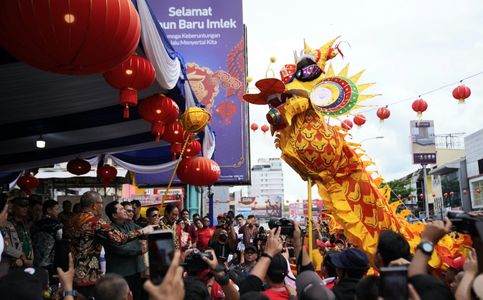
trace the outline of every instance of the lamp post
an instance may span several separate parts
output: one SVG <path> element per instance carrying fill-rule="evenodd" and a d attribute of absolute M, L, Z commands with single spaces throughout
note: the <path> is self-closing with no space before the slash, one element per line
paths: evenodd
<path fill-rule="evenodd" d="M 385 137 L 383 136 L 374 136 L 376 137 L 372 137 L 366 138 L 360 141 L 360 142 L 358 143 L 363 144 L 361 143 L 369 140 L 378 139 L 382 139 Z"/>

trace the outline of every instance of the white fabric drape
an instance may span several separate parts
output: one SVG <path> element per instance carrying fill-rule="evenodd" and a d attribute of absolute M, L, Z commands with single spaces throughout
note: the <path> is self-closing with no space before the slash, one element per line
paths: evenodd
<path fill-rule="evenodd" d="M 169 171 L 169 170 L 173 170 L 176 163 L 176 160 L 168 162 L 163 164 L 153 165 L 137 165 L 126 162 L 112 155 L 106 155 L 110 158 L 118 165 L 130 171 L 137 173 L 147 174 L 151 174 Z"/>
<path fill-rule="evenodd" d="M 138 11 L 140 18 L 142 28 L 141 37 L 142 42 L 146 55 L 155 68 L 157 81 L 163 89 L 172 90 L 176 85 L 182 73 L 179 58 L 172 59 L 169 55 L 157 30 L 155 22 L 150 13 L 149 9 L 145 0 L 137 0 L 138 7 Z"/>

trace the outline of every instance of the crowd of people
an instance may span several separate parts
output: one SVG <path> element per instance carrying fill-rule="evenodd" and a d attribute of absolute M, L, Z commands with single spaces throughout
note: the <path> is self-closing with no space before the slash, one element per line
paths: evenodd
<path fill-rule="evenodd" d="M 289 221 L 283 227 L 263 228 L 252 214 L 246 217 L 230 212 L 217 216 L 216 225 L 211 224 L 209 216 L 193 215 L 169 203 L 161 216 L 157 207 L 147 209 L 143 218 L 140 201 L 105 203 L 101 195 L 92 191 L 84 193 L 76 205 L 68 201 L 62 202 L 62 212 L 56 200 L 44 200 L 38 195 L 26 196 L 15 190 L 0 213 L 0 299 L 93 299 L 100 300 L 135 299 L 251 299 L 297 299 L 301 300 L 332 299 L 483 299 L 483 275 L 479 275 L 478 256 L 483 249 L 471 250 L 467 256 L 453 262 L 444 271 L 431 269 L 428 262 L 439 240 L 451 230 L 451 222 L 447 220 L 427 223 L 421 237 L 422 243 L 411 253 L 410 244 L 397 232 L 385 231 L 380 233 L 376 253 L 367 253 L 352 245 L 344 236 L 342 231 L 330 232 L 329 227 L 322 221 L 314 226 L 312 249 L 308 249 L 308 235 L 297 222 Z M 149 255 L 146 237 L 156 229 L 170 230 L 173 235 L 174 252 L 169 269 L 159 285 L 150 280 Z M 390 284 L 382 274 L 391 267 L 397 267 L 407 273 L 403 286 Z M 56 266 L 60 245 L 68 245 L 68 261 L 65 267 Z M 103 211 L 107 219 L 101 217 Z"/>

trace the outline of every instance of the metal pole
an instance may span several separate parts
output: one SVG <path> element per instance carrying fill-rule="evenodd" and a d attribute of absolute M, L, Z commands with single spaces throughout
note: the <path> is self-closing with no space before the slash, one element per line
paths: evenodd
<path fill-rule="evenodd" d="M 308 177 L 308 226 L 308 239 L 309 256 L 312 261 L 313 255 L 313 235 L 312 214 L 312 188 L 311 179 L 312 178 Z"/>
<path fill-rule="evenodd" d="M 424 200 L 425 204 L 426 218 L 429 218 L 429 207 L 427 191 L 427 178 L 426 165 L 422 165 L 423 169 L 423 182 Z"/>

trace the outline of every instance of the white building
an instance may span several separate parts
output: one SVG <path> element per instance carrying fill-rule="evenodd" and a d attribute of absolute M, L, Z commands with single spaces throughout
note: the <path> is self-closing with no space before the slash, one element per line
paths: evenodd
<path fill-rule="evenodd" d="M 282 167 L 282 162 L 280 158 L 262 158 L 258 160 L 258 164 L 254 165 L 251 170 L 251 177 L 252 185 L 248 187 L 248 197 L 263 197 L 269 199 L 277 197 L 284 199 L 284 187 Z"/>
<path fill-rule="evenodd" d="M 471 203 L 471 209 L 479 209 L 483 208 L 483 195 L 480 190 L 483 190 L 483 129 L 481 129 L 476 132 L 465 137 L 465 141 L 466 169 L 467 176 L 469 183 L 469 187 Z"/>

